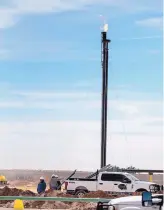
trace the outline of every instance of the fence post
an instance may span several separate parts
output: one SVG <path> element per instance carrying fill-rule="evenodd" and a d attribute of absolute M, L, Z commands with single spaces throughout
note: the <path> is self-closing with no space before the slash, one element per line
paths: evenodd
<path fill-rule="evenodd" d="M 153 182 L 153 173 L 151 171 L 149 174 L 149 181 L 152 182 Z"/>

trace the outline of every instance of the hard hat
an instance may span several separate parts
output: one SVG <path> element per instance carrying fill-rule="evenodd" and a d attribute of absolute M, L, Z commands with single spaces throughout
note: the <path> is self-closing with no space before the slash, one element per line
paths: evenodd
<path fill-rule="evenodd" d="M 44 177 L 42 176 L 41 175 L 40 180 L 44 180 Z"/>
<path fill-rule="evenodd" d="M 7 181 L 5 176 L 1 176 L 2 181 Z"/>

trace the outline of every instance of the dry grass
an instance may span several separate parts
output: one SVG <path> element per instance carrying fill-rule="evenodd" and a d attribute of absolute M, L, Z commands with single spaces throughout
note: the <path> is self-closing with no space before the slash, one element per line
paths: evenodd
<path fill-rule="evenodd" d="M 29 190 L 35 193 L 37 193 L 37 186 L 34 186 L 22 185 L 23 186 L 19 185 L 21 186 L 16 186 L 17 189 L 20 189 L 25 191 Z"/>
<path fill-rule="evenodd" d="M 21 181 L 16 180 L 18 181 L 13 181 L 9 182 L 10 186 L 11 186 L 18 189 L 25 190 L 23 191 L 29 190 L 35 193 L 37 192 L 37 183 L 35 182 Z"/>

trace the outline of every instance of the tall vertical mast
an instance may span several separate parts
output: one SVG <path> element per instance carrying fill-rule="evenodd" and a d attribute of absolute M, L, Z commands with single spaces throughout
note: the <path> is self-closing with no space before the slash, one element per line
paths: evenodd
<path fill-rule="evenodd" d="M 107 39 L 108 24 L 104 24 L 103 30 L 101 33 L 101 54 L 102 72 L 102 108 L 101 125 L 101 168 L 105 166 L 106 166 L 106 154 L 107 136 L 107 118 L 108 94 L 108 43 L 111 41 Z"/>

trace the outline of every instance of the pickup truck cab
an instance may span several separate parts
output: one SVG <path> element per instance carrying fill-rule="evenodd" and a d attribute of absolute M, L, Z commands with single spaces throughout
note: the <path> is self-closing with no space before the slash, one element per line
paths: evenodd
<path fill-rule="evenodd" d="M 85 194 L 89 192 L 99 191 L 103 191 L 109 193 L 131 193 L 135 192 L 152 191 L 157 192 L 160 190 L 160 186 L 156 184 L 151 182 L 141 181 L 131 174 L 122 172 L 101 172 L 97 175 L 96 179 L 76 178 L 72 178 L 68 179 L 65 183 L 65 188 L 68 194 L 73 194 L 79 196 L 77 197 L 81 197 Z"/>
<path fill-rule="evenodd" d="M 124 197 L 113 199 L 107 203 L 99 203 L 97 206 L 97 210 L 153 210 L 158 209 L 163 210 L 163 194 L 156 194 L 152 195 L 152 205 L 150 206 L 143 206 L 142 201 L 142 196 L 132 196 Z"/>

